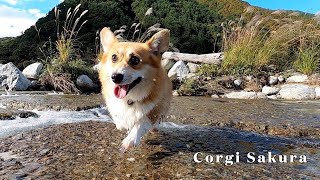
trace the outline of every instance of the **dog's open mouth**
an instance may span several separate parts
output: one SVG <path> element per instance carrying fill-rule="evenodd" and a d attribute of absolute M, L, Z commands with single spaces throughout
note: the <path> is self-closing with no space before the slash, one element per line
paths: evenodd
<path fill-rule="evenodd" d="M 131 89 L 135 87 L 135 86 L 141 82 L 142 78 L 140 77 L 139 77 L 130 84 L 123 85 L 119 85 L 117 84 L 114 89 L 114 94 L 117 98 L 121 99 L 125 97 L 128 94 Z"/>

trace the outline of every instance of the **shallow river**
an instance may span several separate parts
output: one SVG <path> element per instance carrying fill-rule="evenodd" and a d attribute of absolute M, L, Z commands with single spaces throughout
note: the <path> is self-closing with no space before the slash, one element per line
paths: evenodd
<path fill-rule="evenodd" d="M 144 138 L 142 145 L 124 154 L 118 152 L 119 145 L 125 134 L 115 130 L 107 111 L 102 105 L 103 101 L 100 95 L 83 96 L 40 93 L 22 93 L 14 95 L 7 95 L 3 92 L 0 98 L 0 109 L 4 112 L 16 113 L 12 109 L 28 110 L 39 115 L 35 117 L 18 117 L 12 120 L 0 120 L 0 165 L 0 176 L 8 178 L 15 177 L 20 177 L 47 179 L 84 178 L 108 178 L 112 177 L 127 178 L 171 178 L 175 179 L 224 178 L 283 178 L 316 179 L 320 178 L 320 101 L 289 101 L 213 99 L 205 97 L 174 97 L 172 106 L 165 123 L 158 133 L 149 134 Z M 257 163 L 258 154 L 268 157 L 268 153 L 278 156 L 285 155 L 290 159 L 290 155 L 305 156 L 308 162 L 298 162 L 299 158 L 293 162 L 281 163 L 276 159 L 276 163 Z M 227 166 L 225 161 L 208 163 L 211 157 L 215 160 L 216 155 L 234 155 L 233 165 Z M 256 154 L 256 160 L 253 164 L 247 161 L 249 152 Z M 194 157 L 198 153 L 201 163 L 197 163 Z M 239 162 L 235 162 L 235 157 L 239 152 Z"/>

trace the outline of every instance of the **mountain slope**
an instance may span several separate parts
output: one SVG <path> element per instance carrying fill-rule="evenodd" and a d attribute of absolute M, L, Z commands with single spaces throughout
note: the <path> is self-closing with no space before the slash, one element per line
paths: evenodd
<path fill-rule="evenodd" d="M 222 35 L 221 23 L 229 19 L 239 18 L 244 10 L 249 4 L 240 0 L 199 0 L 195 1 L 177 0 L 158 0 L 160 1 L 146 0 L 142 1 L 136 0 L 66 0 L 57 7 L 60 9 L 60 21 L 65 20 L 66 13 L 69 8 L 73 8 L 81 3 L 80 12 L 88 9 L 88 13 L 82 18 L 88 20 L 81 30 L 78 36 L 79 46 L 79 51 L 83 59 L 93 59 L 96 55 L 97 44 L 99 44 L 98 38 L 96 40 L 97 31 L 106 26 L 113 30 L 117 29 L 123 25 L 131 26 L 133 22 L 141 22 L 144 29 L 156 23 L 161 23 L 162 26 L 171 30 L 171 40 L 174 44 L 181 52 L 196 53 L 209 53 L 214 51 L 219 51 L 221 47 L 221 33 Z M 24 34 L 16 38 L 0 41 L 0 63 L 13 62 L 21 68 L 31 63 L 40 59 L 46 59 L 46 55 L 43 54 L 44 50 L 51 47 L 49 41 L 53 47 L 56 39 L 56 27 L 54 10 L 51 10 L 46 17 L 42 18 L 37 21 L 36 26 L 40 31 L 36 31 L 35 27 L 31 27 L 24 32 Z M 149 7 L 153 7 L 153 14 L 145 17 L 145 13 Z M 263 13 L 271 12 L 265 9 L 255 8 Z"/>

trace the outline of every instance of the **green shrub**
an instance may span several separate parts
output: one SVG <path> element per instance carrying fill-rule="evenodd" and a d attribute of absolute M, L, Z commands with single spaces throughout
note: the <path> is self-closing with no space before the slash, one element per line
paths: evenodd
<path fill-rule="evenodd" d="M 199 95 L 201 94 L 201 90 L 200 86 L 199 81 L 198 81 L 195 79 L 184 79 L 182 83 L 178 90 L 177 89 L 178 94 L 182 95 L 191 96 Z"/>
<path fill-rule="evenodd" d="M 318 70 L 319 70 L 320 61 L 319 60 L 319 49 L 315 50 L 313 49 L 309 49 L 304 51 L 299 51 L 297 58 L 293 65 L 296 70 L 304 74 L 310 75 Z"/>
<path fill-rule="evenodd" d="M 207 64 L 202 64 L 199 68 L 197 74 L 203 76 L 210 77 L 214 77 L 220 75 L 221 71 L 221 69 L 219 65 Z"/>

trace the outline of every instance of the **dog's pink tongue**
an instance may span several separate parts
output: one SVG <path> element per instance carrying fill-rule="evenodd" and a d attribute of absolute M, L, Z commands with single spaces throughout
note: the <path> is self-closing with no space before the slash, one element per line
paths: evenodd
<path fill-rule="evenodd" d="M 116 87 L 114 89 L 114 93 L 116 97 L 120 99 L 124 98 L 127 94 L 128 88 L 129 90 L 129 85 L 116 85 Z"/>

